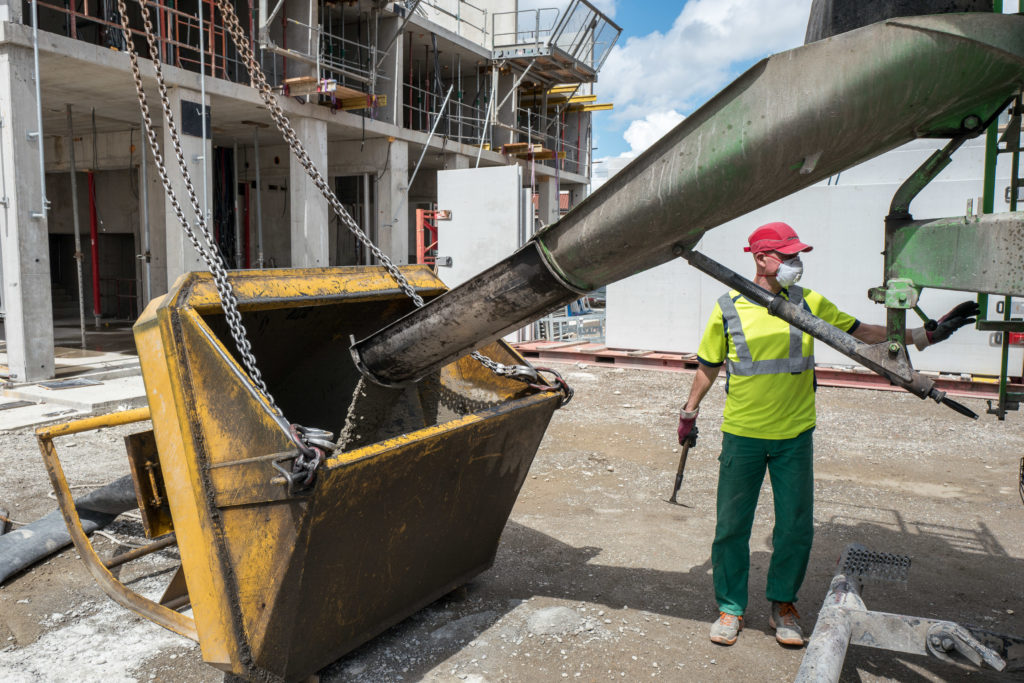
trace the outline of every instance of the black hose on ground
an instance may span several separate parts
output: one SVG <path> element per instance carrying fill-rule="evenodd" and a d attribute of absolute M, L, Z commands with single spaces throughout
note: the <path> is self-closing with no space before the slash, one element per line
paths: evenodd
<path fill-rule="evenodd" d="M 10 577 L 66 547 L 72 542 L 60 510 L 55 510 L 36 521 L 0 537 L 0 586 Z M 89 534 L 108 525 L 120 514 L 138 506 L 130 474 L 78 498 L 75 502 L 85 533 Z"/>

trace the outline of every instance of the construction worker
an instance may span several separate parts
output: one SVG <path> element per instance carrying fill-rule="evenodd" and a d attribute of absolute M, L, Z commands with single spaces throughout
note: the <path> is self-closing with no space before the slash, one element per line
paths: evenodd
<path fill-rule="evenodd" d="M 813 431 L 816 424 L 813 339 L 733 290 L 719 298 L 708 322 L 698 352 L 699 365 L 688 400 L 679 415 L 678 436 L 681 444 L 694 428 L 700 404 L 725 363 L 727 371 L 726 401 L 722 426 L 723 438 L 717 496 L 717 520 L 712 552 L 713 582 L 720 616 L 711 627 L 711 641 L 724 645 L 736 643 L 748 602 L 749 544 L 755 509 L 767 467 L 774 496 L 775 519 L 772 553 L 765 594 L 771 605 L 770 625 L 781 645 L 803 646 L 804 639 L 795 602 L 807 568 L 813 535 Z M 754 283 L 808 309 L 811 313 L 866 343 L 880 343 L 888 337 L 885 326 L 863 324 L 814 291 L 796 285 L 802 274 L 801 253 L 812 251 L 788 224 L 778 222 L 760 226 L 750 235 L 744 251 L 752 253 L 757 268 Z M 922 328 L 907 332 L 906 341 L 921 348 L 948 338 L 956 329 L 974 322 L 979 309 L 976 302 L 963 302 L 942 318 L 932 332 Z"/>

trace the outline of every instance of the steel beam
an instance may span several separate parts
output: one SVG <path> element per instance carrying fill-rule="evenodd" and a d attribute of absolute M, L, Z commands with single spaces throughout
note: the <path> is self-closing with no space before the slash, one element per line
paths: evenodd
<path fill-rule="evenodd" d="M 1024 296 L 1024 212 L 1015 212 L 912 221 L 892 227 L 886 255 L 886 272 L 898 277 L 912 280 L 915 286 L 1016 296 Z"/>

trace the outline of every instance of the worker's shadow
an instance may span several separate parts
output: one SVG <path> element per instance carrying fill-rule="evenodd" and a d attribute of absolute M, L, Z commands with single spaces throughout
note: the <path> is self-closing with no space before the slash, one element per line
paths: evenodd
<path fill-rule="evenodd" d="M 669 571 L 604 564 L 594 561 L 604 550 L 589 546 L 575 547 L 522 524 L 510 521 L 504 532 L 494 566 L 467 585 L 431 605 L 324 670 L 322 681 L 358 679 L 363 671 L 380 673 L 404 660 L 416 663 L 401 674 L 405 680 L 416 680 L 470 645 L 476 638 L 514 640 L 526 636 L 528 615 L 537 610 L 524 610 L 522 618 L 504 619 L 525 601 L 538 596 L 619 609 L 625 606 L 653 614 L 709 623 L 715 615 L 710 559 L 685 571 Z M 997 632 L 1024 634 L 1024 622 L 1013 610 L 1001 609 L 1001 619 L 993 619 L 990 607 L 1011 604 L 1022 613 L 1014 591 L 1024 577 L 1024 562 L 1007 555 L 982 523 L 974 530 L 912 524 L 877 524 L 849 517 L 818 525 L 811 563 L 801 594 L 800 610 L 809 635 L 835 569 L 836 559 L 849 542 L 860 542 L 873 550 L 909 554 L 922 567 L 916 581 L 912 570 L 909 584 L 868 583 L 864 597 L 869 609 L 977 624 Z M 965 671 L 934 659 L 850 646 L 840 681 L 887 680 L 905 681 L 962 680 Z M 770 554 L 762 551 L 752 553 L 747 629 L 769 633 L 767 607 L 762 599 Z M 1002 588 L 985 590 L 987 600 L 970 613 L 949 602 L 953 591 L 966 601 L 963 591 L 984 586 Z M 970 680 L 1007 680 L 974 672 Z M 965 585 L 960 574 L 971 577 Z"/>

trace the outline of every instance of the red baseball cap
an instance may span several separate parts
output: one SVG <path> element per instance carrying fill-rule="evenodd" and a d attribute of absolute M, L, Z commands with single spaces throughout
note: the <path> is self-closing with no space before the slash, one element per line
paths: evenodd
<path fill-rule="evenodd" d="M 812 247 L 801 242 L 792 227 L 782 222 L 774 222 L 760 226 L 748 238 L 749 246 L 744 247 L 744 252 L 758 253 L 768 251 L 775 251 L 785 254 L 794 254 L 806 251 L 811 251 Z"/>

